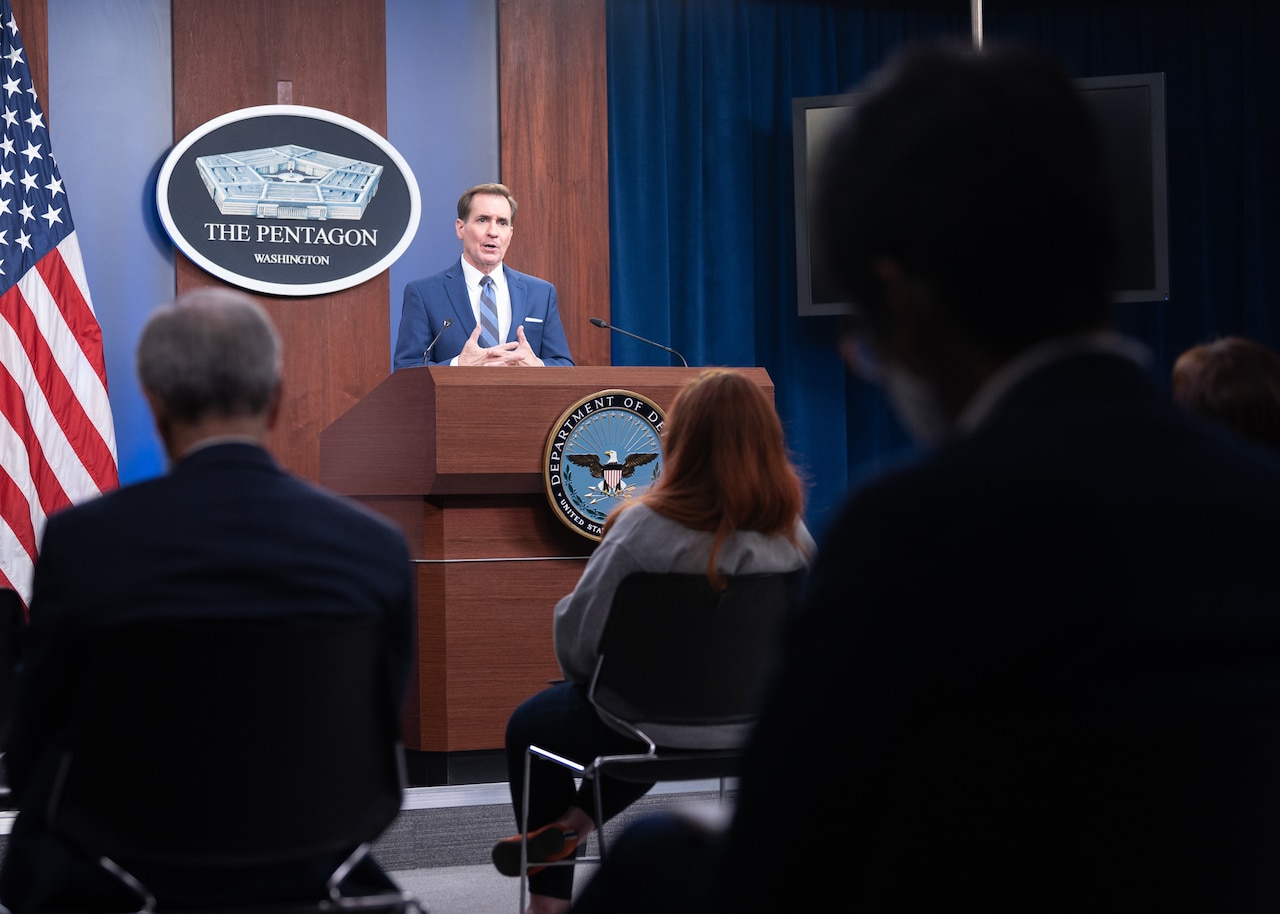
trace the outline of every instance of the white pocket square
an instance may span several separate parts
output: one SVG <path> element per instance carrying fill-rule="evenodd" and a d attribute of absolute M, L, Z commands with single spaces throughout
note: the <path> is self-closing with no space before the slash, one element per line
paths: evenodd
<path fill-rule="evenodd" d="M 531 317 L 526 317 L 524 322 L 531 323 L 542 323 L 543 319 Z"/>

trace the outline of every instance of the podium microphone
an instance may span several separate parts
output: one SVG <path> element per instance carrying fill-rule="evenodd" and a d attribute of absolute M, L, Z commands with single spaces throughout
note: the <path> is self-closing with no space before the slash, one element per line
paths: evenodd
<path fill-rule="evenodd" d="M 612 325 L 602 319 L 593 317 L 589 319 L 591 324 L 597 327 L 611 330 L 630 337 L 673 354 L 680 359 L 684 367 L 689 368 L 688 364 L 684 357 L 678 352 L 672 348 L 622 329 Z"/>
<path fill-rule="evenodd" d="M 429 354 L 445 331 L 452 325 L 451 319 L 445 319 L 440 330 L 433 339 L 425 350 L 422 363 L 424 367 L 427 365 Z"/>

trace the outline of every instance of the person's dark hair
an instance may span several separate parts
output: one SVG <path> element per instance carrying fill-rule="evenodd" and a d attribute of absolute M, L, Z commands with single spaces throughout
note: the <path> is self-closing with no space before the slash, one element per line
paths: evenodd
<path fill-rule="evenodd" d="M 1234 429 L 1238 433 L 1280 451 L 1280 354 L 1258 342 L 1240 337 L 1227 337 L 1189 348 L 1176 359 L 1171 376 L 1174 400 L 1194 414 Z"/>
<path fill-rule="evenodd" d="M 491 194 L 504 197 L 508 201 L 511 211 L 511 223 L 513 227 L 517 206 L 516 201 L 508 187 L 500 183 L 486 183 L 471 187 L 463 193 L 458 202 L 457 209 L 458 218 L 465 223 L 469 219 L 473 198 L 479 194 Z"/>
<path fill-rule="evenodd" d="M 655 512 L 686 527 L 716 533 L 708 565 L 708 575 L 714 586 L 723 587 L 723 579 L 715 567 L 718 551 L 727 535 L 737 531 L 757 531 L 769 535 L 793 536 L 803 510 L 803 485 L 787 454 L 781 422 L 769 397 L 744 374 L 728 369 L 708 369 L 686 385 L 675 397 L 665 422 L 662 475 L 639 500 Z M 603 526 L 606 534 L 619 513 L 614 511 Z"/>
<path fill-rule="evenodd" d="M 137 372 L 142 387 L 160 400 L 173 418 L 190 422 L 209 416 L 257 416 L 265 413 L 281 381 L 280 339 L 264 310 L 252 297 L 230 289 L 211 287 L 194 290 L 155 310 L 144 325 L 137 348 Z"/>
<path fill-rule="evenodd" d="M 853 302 L 872 331 L 883 330 L 885 303 L 874 265 L 882 258 L 897 262 L 906 274 L 930 286 L 956 325 L 993 356 L 1006 358 L 1045 338 L 1102 328 L 1110 321 L 1110 277 L 1114 260 L 1114 219 L 1099 131 L 1074 84 L 1056 63 L 1036 51 L 1014 45 L 990 45 L 979 51 L 953 41 L 918 45 L 901 53 L 876 75 L 832 138 L 817 179 L 817 256 L 823 269 Z"/>

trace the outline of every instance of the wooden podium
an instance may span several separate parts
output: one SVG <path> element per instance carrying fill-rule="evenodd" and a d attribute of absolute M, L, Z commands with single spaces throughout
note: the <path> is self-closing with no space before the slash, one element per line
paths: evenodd
<path fill-rule="evenodd" d="M 565 410 L 589 394 L 608 389 L 632 390 L 666 410 L 679 390 L 699 369 L 644 367 L 515 368 L 426 367 L 397 370 L 320 434 L 320 483 L 354 498 L 396 522 L 404 531 L 418 572 L 418 661 L 404 712 L 405 747 L 430 753 L 501 749 L 506 721 L 516 705 L 560 675 L 552 644 L 552 610 L 557 600 L 572 589 L 596 543 L 568 528 L 547 502 L 541 466 L 549 434 Z M 764 368 L 741 369 L 772 396 L 773 385 Z"/>

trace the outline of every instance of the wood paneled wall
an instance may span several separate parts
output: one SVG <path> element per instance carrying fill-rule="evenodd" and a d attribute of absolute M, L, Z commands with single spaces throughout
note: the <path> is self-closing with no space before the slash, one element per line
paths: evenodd
<path fill-rule="evenodd" d="M 11 6 L 25 50 L 25 56 L 32 75 L 37 95 L 46 114 L 46 125 L 53 123 L 49 112 L 48 81 L 48 27 L 47 0 L 12 0 Z"/>
<path fill-rule="evenodd" d="M 287 103 L 323 108 L 357 120 L 385 136 L 386 130 L 385 8 L 383 0 L 172 0 L 174 104 L 174 134 L 177 139 L 214 117 L 243 107 Z M 384 273 L 351 289 L 316 297 L 258 296 L 281 333 L 284 350 L 284 403 L 270 447 L 287 468 L 311 480 L 319 477 L 319 433 L 388 375 L 389 277 Z M 223 283 L 178 255 L 177 292 Z"/>
<path fill-rule="evenodd" d="M 611 359 L 610 332 L 589 325 L 589 317 L 610 318 L 607 61 L 605 0 L 499 0 L 499 56 L 501 173 L 520 205 L 508 260 L 513 267 L 555 282 L 570 349 L 577 365 L 610 365 Z"/>

